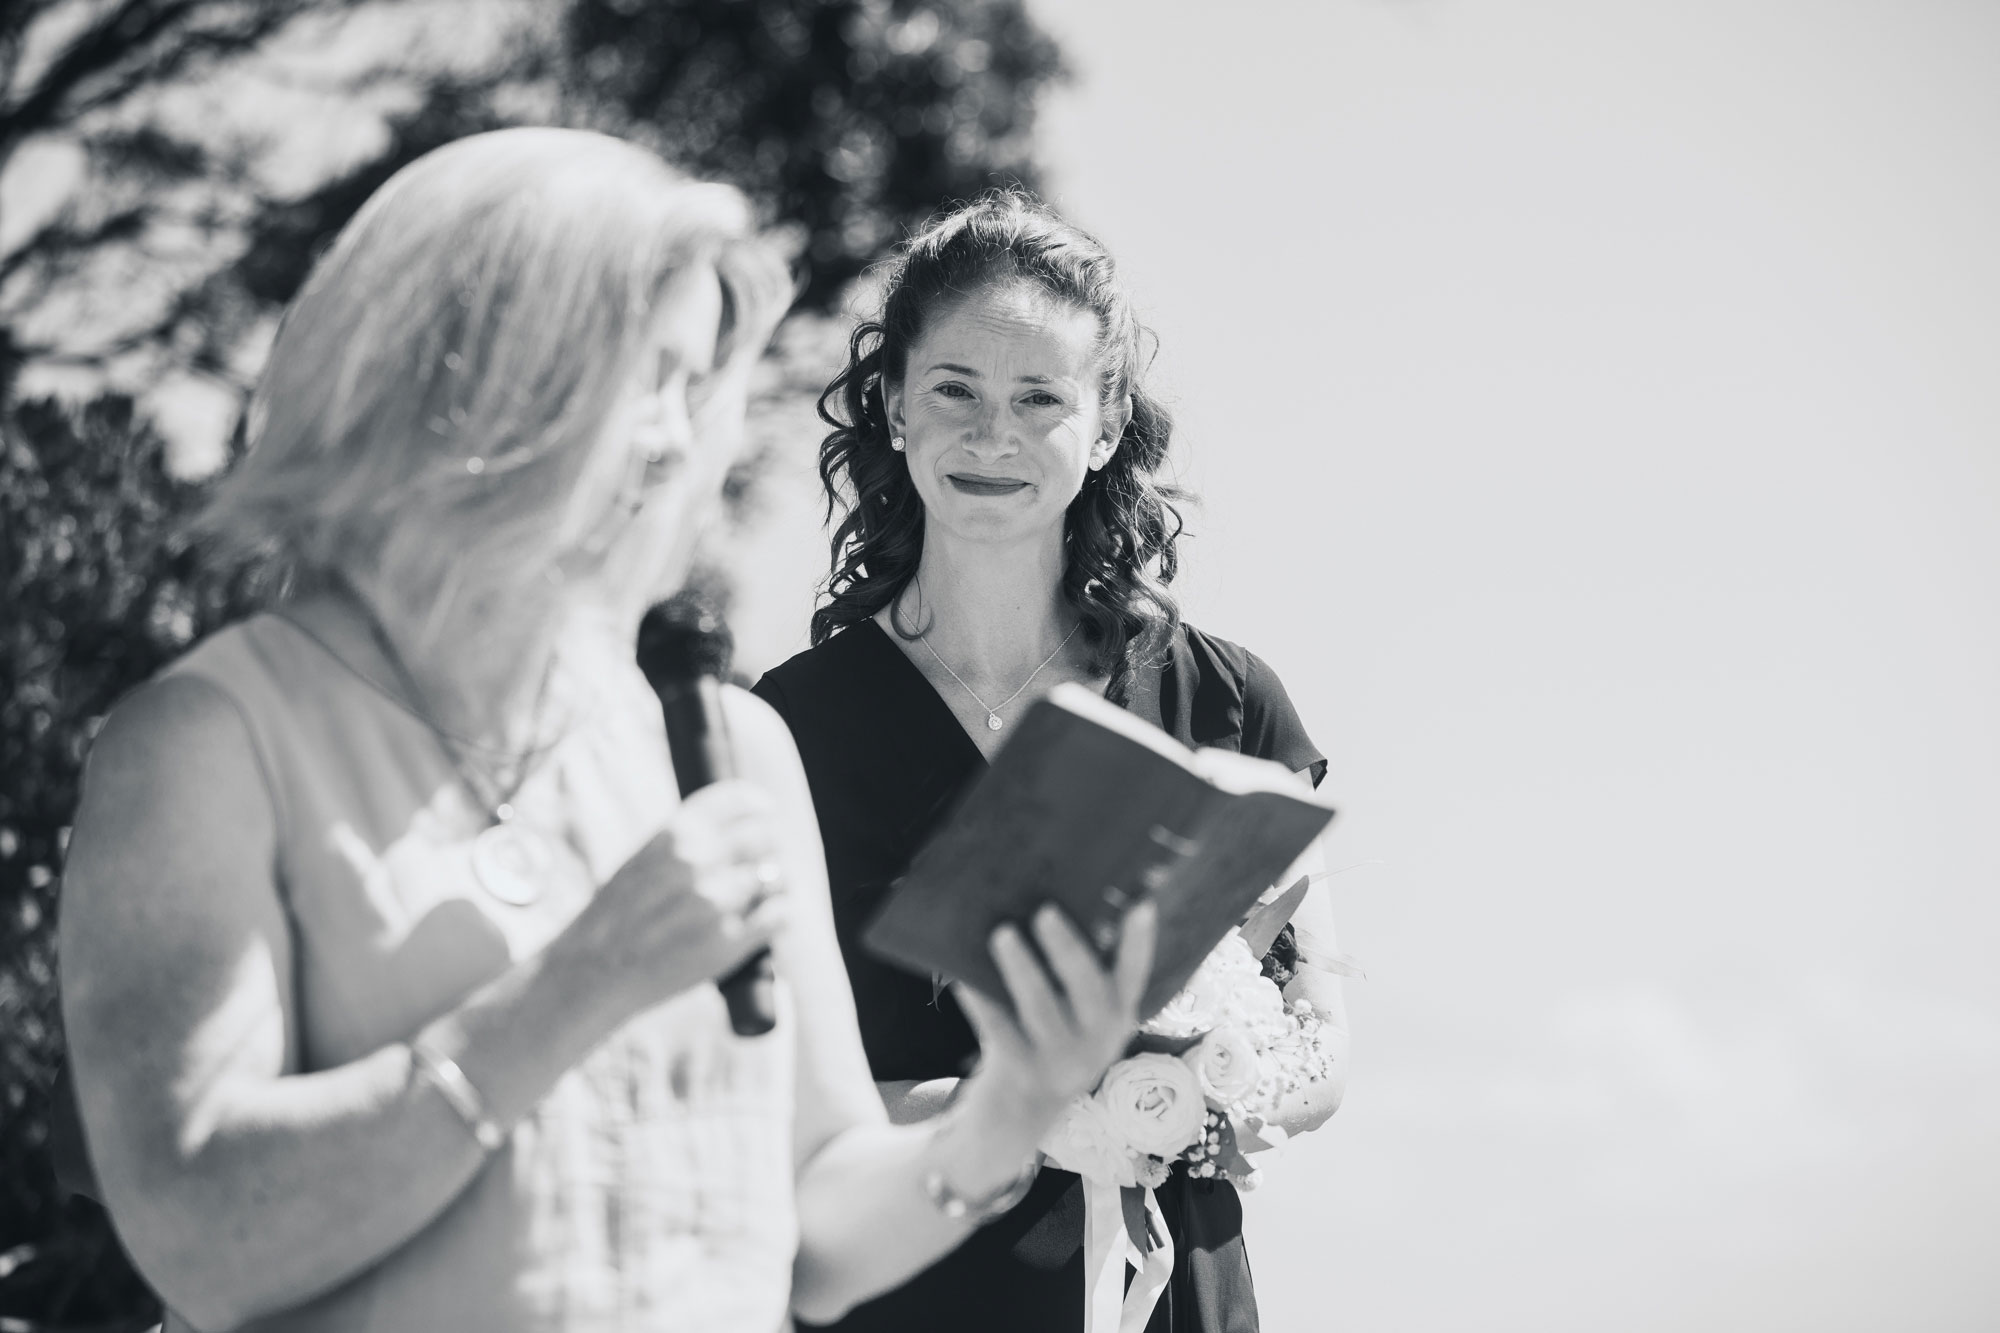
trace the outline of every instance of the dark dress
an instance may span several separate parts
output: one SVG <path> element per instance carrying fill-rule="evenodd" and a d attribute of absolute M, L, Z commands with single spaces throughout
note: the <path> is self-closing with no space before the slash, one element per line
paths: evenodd
<path fill-rule="evenodd" d="M 808 776 L 825 846 L 835 918 L 873 1076 L 880 1082 L 965 1076 L 977 1057 L 976 1039 L 949 991 L 935 998 L 931 979 L 874 958 L 857 937 L 929 833 L 987 762 L 932 685 L 878 625 L 864 621 L 768 672 L 754 689 L 787 720 Z M 1045 1167 L 1024 1202 L 900 1288 L 858 1307 L 833 1327 L 845 1333 L 1081 1329 L 1083 1313 L 1083 1193 L 1076 1175 Z M 1307 737 L 1281 684 L 1261 659 L 1235 645 L 1184 626 L 1160 664 L 1136 670 L 1125 706 L 1187 744 L 1235 749 L 1322 776 L 1326 763 Z M 1156 1194 L 1175 1240 L 1175 1271 L 1148 1324 L 1148 1333 L 1255 1333 L 1258 1323 L 1235 1189 L 1225 1182 L 1193 1181 L 1178 1170 Z"/>

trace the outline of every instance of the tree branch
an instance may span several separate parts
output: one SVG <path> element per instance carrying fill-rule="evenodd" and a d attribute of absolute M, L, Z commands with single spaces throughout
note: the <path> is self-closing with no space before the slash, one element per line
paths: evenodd
<path fill-rule="evenodd" d="M 144 56 L 120 70 L 116 81 L 88 96 L 81 96 L 65 109 L 65 119 L 73 119 L 124 100 L 141 89 L 167 83 L 204 58 L 234 55 L 253 50 L 282 28 L 306 11 L 352 0 L 266 0 L 239 26 L 187 32 L 176 45 Z"/>
<path fill-rule="evenodd" d="M 47 66 L 31 91 L 19 98 L 10 97 L 6 115 L 10 134 L 18 139 L 46 129 L 54 124 L 60 103 L 76 85 L 121 58 L 132 46 L 132 36 L 120 31 L 141 15 L 151 0 L 124 0 L 112 11 L 87 29 Z M 169 8 L 184 11 L 191 0 L 183 0 Z"/>
<path fill-rule="evenodd" d="M 302 14 L 314 9 L 350 6 L 355 0 L 262 0 L 246 9 L 215 5 L 209 0 L 124 0 L 80 36 L 44 70 L 32 91 L 8 101 L 6 145 L 127 99 L 140 90 L 174 78 L 202 59 L 252 50 Z M 102 85 L 85 91 L 94 81 Z"/>
<path fill-rule="evenodd" d="M 141 204 L 117 211 L 88 227 L 80 228 L 61 215 L 41 227 L 19 246 L 0 260 L 0 284 L 31 262 L 53 263 L 68 255 L 90 250 L 108 243 L 135 238 L 159 213 L 153 205 Z"/>

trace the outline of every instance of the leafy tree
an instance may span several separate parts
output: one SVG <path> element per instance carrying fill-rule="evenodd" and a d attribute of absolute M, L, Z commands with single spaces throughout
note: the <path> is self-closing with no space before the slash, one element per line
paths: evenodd
<path fill-rule="evenodd" d="M 412 21 L 393 4 L 343 0 L 122 0 L 30 72 L 22 61 L 23 33 L 89 7 L 81 0 L 20 0 L 0 25 L 0 165 L 33 135 L 66 137 L 88 153 L 88 188 L 0 261 L 0 362 L 109 368 L 139 365 L 142 379 L 178 369 L 247 390 L 275 313 L 297 288 L 315 253 L 377 185 L 412 158 L 464 134 L 509 124 L 548 123 L 596 127 L 644 142 L 695 173 L 737 183 L 803 245 L 808 308 L 828 309 L 851 278 L 939 203 L 1003 183 L 1035 184 L 1031 137 L 1037 95 L 1063 72 L 1058 51 L 1017 0 L 572 0 L 553 10 L 529 3 L 483 8 L 497 27 L 479 59 L 447 61 L 419 40 L 334 74 L 299 74 L 299 35 L 340 16 L 387 26 Z M 384 88 L 401 89 L 375 150 L 306 186 L 273 178 L 274 160 L 295 157 L 282 133 L 233 118 L 191 114 L 185 104 L 196 74 L 211 82 L 232 75 L 352 84 L 351 114 L 372 113 Z M 134 274 L 162 288 L 133 300 Z"/>
<path fill-rule="evenodd" d="M 1054 43 L 1013 0 L 957 0 L 891 4 L 888 0 L 673 0 L 648 5 L 627 0 L 571 0 L 564 18 L 558 78 L 575 93 L 583 118 L 610 113 L 612 127 L 653 144 L 663 155 L 702 175 L 733 181 L 768 206 L 775 218 L 806 229 L 810 303 L 829 303 L 852 277 L 944 201 L 969 197 L 992 184 L 1035 183 L 1031 136 L 1037 96 L 1063 69 Z"/>
<path fill-rule="evenodd" d="M 245 163 L 232 146 L 173 131 L 157 105 L 164 90 L 186 85 L 258 51 L 304 15 L 348 8 L 354 0 L 262 0 L 248 5 L 219 0 L 14 0 L 0 9 L 0 173 L 29 142 L 41 137 L 67 140 L 86 152 L 94 179 L 70 207 L 56 210 L 0 257 L 0 389 L 9 365 L 36 358 L 101 363 L 171 334 L 178 321 L 166 317 L 84 336 L 23 334 L 23 319 L 61 295 L 96 259 L 116 250 L 159 263 L 164 233 L 224 227 L 230 215 L 213 187 L 241 179 Z"/>
<path fill-rule="evenodd" d="M 458 12 L 493 28 L 472 58 L 405 41 L 343 64 L 312 63 L 339 33 L 415 21 L 396 0 L 11 0 L 0 4 L 0 173 L 36 142 L 70 144 L 85 164 L 68 200 L 0 251 L 0 1325 L 145 1327 L 157 1309 L 91 1204 L 59 1197 L 46 1160 L 49 1082 L 61 1060 L 52 936 L 61 859 L 88 739 L 114 700 L 246 604 L 244 583 L 200 568 L 170 540 L 205 490 L 175 474 L 171 448 L 126 392 L 107 392 L 80 408 L 21 391 L 34 377 L 67 368 L 137 393 L 175 374 L 247 391 L 276 319 L 325 243 L 389 174 L 433 147 L 478 130 L 528 122 L 588 126 L 638 139 L 699 175 L 736 182 L 800 249 L 806 311 L 830 312 L 849 280 L 938 204 L 1001 183 L 1035 184 L 1030 138 L 1038 92 L 1063 73 L 1057 49 L 1016 0 L 468 0 Z M 308 90 L 380 129 L 366 148 L 304 181 L 279 169 L 289 150 L 280 132 L 249 117 L 205 115 L 200 97 L 257 81 Z M 822 331 L 782 339 L 757 405 L 767 425 L 800 418 L 828 343 Z M 753 464 L 730 488 L 737 506 L 754 507 Z M 727 599 L 723 576 L 709 572 L 708 595 Z"/>

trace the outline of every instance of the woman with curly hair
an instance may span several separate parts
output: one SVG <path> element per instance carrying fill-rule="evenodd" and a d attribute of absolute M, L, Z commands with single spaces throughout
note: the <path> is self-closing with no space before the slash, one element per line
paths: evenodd
<path fill-rule="evenodd" d="M 1101 244 L 1020 194 L 997 194 L 942 216 L 909 241 L 891 269 L 881 317 L 856 329 L 847 366 L 822 396 L 821 474 L 836 525 L 827 600 L 812 619 L 812 648 L 769 672 L 756 688 L 789 724 L 806 769 L 826 849 L 836 921 L 871 1069 L 894 1120 L 924 1120 L 948 1107 L 975 1063 L 995 1061 L 1071 1021 L 1063 1005 L 1014 1017 L 868 955 L 858 936 L 918 847 L 1031 703 L 1062 681 L 1084 684 L 1191 745 L 1220 746 L 1279 761 L 1315 784 L 1326 770 L 1277 678 L 1255 654 L 1182 623 L 1170 592 L 1181 522 L 1158 475 L 1170 446 L 1171 416 L 1141 382 L 1143 333 Z M 1027 1188 L 944 1202 L 989 1220 L 966 1243 L 911 1282 L 848 1313 L 840 1330 L 1080 1328 L 1084 1319 L 1083 1198 L 1078 1176 L 1045 1166 Z M 1177 1173 L 1158 1194 L 1175 1244 L 1175 1272 L 1145 1326 L 1156 1333 L 1255 1330 L 1257 1317 L 1233 1187 Z M 1310 999 L 1345 1034 L 1330 914 L 1316 887 L 1286 936 L 1290 997 Z M 1335 1110 L 1345 1070 L 1293 1097 L 1276 1118 L 1291 1133 L 1315 1127 Z"/>

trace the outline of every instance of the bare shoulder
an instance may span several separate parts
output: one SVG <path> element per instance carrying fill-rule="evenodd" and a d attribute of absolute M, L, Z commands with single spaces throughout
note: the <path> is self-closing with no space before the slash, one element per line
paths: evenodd
<path fill-rule="evenodd" d="M 185 754 L 190 746 L 206 756 L 239 748 L 249 757 L 249 736 L 236 705 L 221 685 L 201 675 L 189 672 L 164 675 L 146 683 L 123 698 L 111 712 L 92 745 L 89 763 L 93 771 L 109 763 L 144 762 L 160 753 Z"/>
<path fill-rule="evenodd" d="M 276 819 L 248 728 L 229 695 L 217 684 L 194 674 L 174 674 L 153 681 L 129 696 L 113 711 L 92 747 L 64 874 L 62 929 L 67 990 L 96 973 L 96 961 L 126 969 L 134 952 L 152 959 L 204 934 L 218 919 L 262 919 L 276 908 L 274 873 Z"/>
<path fill-rule="evenodd" d="M 752 771 L 774 775 L 802 770 L 796 745 L 786 721 L 768 702 L 749 691 L 733 685 L 725 685 L 721 691 L 725 716 L 740 759 Z"/>
<path fill-rule="evenodd" d="M 213 680 L 178 672 L 144 686 L 114 709 L 93 746 L 64 874 L 61 920 L 62 1004 L 76 1086 L 100 1179 L 114 1200 L 176 1159 L 192 1098 L 226 1069 L 275 1076 L 288 1065 L 290 937 L 277 883 L 275 817 L 248 727 L 231 696 Z"/>
<path fill-rule="evenodd" d="M 818 874 L 823 879 L 824 866 L 818 842 L 819 832 L 809 784 L 793 736 L 782 715 L 764 700 L 741 688 L 724 686 L 723 707 L 737 759 L 739 775 L 756 783 L 778 800 L 794 833 L 808 846 Z"/>
<path fill-rule="evenodd" d="M 85 769 L 84 797 L 78 820 L 79 833 L 102 834 L 127 826 L 143 829 L 166 820 L 178 820 L 203 807 L 222 813 L 239 829 L 256 827 L 261 815 L 268 824 L 270 801 L 249 728 L 233 699 L 217 684 L 196 674 L 173 674 L 151 681 L 123 699 L 108 717 L 93 744 Z"/>

